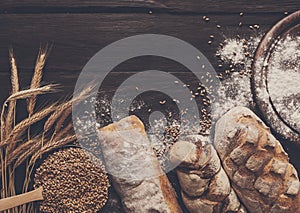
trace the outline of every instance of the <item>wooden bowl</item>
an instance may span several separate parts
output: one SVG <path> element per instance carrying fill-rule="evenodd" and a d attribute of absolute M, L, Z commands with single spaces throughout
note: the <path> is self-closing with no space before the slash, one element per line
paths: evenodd
<path fill-rule="evenodd" d="M 296 144 L 300 145 L 300 122 L 297 122 L 299 117 L 293 117 L 291 113 L 296 113 L 296 115 L 300 116 L 300 103 L 297 110 L 293 112 L 286 109 L 289 109 L 284 107 L 285 113 L 283 113 L 282 107 L 278 107 L 278 100 L 273 99 L 275 90 L 274 91 L 275 86 L 271 87 L 270 79 L 269 74 L 270 76 L 271 69 L 269 65 L 275 55 L 274 51 L 281 41 L 288 41 L 288 36 L 300 36 L 300 10 L 299 10 L 286 17 L 273 26 L 269 32 L 262 39 L 256 51 L 252 67 L 253 72 L 252 79 L 252 88 L 254 96 L 254 99 L 261 114 L 264 118 L 265 122 L 277 133 L 283 138 Z M 298 103 L 300 100 L 300 92 L 288 97 L 287 101 L 296 101 L 292 103 Z M 286 83 L 285 78 L 293 78 L 285 73 L 285 77 L 280 83 Z M 300 67 L 296 67 L 295 72 L 300 74 Z M 289 85 L 287 85 L 282 89 L 288 89 Z M 285 70 L 280 70 L 280 72 L 285 72 Z M 300 79 L 297 84 L 299 86 Z M 282 102 L 282 106 L 286 106 Z M 295 79 L 290 79 L 295 81 Z"/>

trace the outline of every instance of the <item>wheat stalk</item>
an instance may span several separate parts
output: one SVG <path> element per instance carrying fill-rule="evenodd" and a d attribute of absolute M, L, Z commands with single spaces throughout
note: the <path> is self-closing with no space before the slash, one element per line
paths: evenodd
<path fill-rule="evenodd" d="M 7 154 L 9 154 L 6 162 L 8 167 L 10 165 L 11 165 L 14 161 L 18 159 L 24 152 L 25 154 L 27 150 L 28 150 L 34 145 L 38 142 L 39 142 L 39 139 L 37 138 L 33 139 L 32 139 L 22 144 L 15 149 L 10 153 Z"/>
<path fill-rule="evenodd" d="M 9 55 L 11 71 L 11 81 L 12 89 L 11 94 L 15 94 L 15 93 L 19 92 L 19 87 L 18 72 L 15 58 L 12 49 L 9 50 Z M 9 105 L 7 112 L 6 120 L 4 126 L 4 134 L 3 132 L 4 137 L 7 137 L 8 133 L 11 131 L 14 119 L 15 109 L 16 105 L 16 101 L 12 101 Z"/>
<path fill-rule="evenodd" d="M 29 164 L 32 165 L 38 158 L 40 156 L 55 149 L 59 148 L 63 146 L 76 140 L 76 135 L 69 135 L 59 140 L 50 142 L 45 145 L 38 151 L 32 155 L 31 159 Z"/>
<path fill-rule="evenodd" d="M 48 119 L 45 123 L 44 126 L 44 133 L 49 131 L 55 122 L 57 122 L 55 129 L 57 131 L 61 126 L 66 119 L 71 113 L 72 109 L 72 104 L 82 100 L 90 95 L 89 94 L 89 93 L 93 88 L 95 86 L 89 85 L 76 97 L 60 105 L 57 109 Z"/>
<path fill-rule="evenodd" d="M 11 48 L 9 51 L 9 55 L 11 70 L 11 79 L 12 93 L 15 93 L 19 91 L 19 87 L 18 72 L 16 62 L 13 51 Z"/>
<path fill-rule="evenodd" d="M 58 90 L 59 85 L 57 84 L 50 84 L 39 88 L 23 90 L 11 95 L 6 101 L 6 103 L 14 100 L 23 99 L 29 98 L 29 97 L 38 95 L 48 93 L 55 92 L 59 91 Z"/>
<path fill-rule="evenodd" d="M 51 138 L 50 142 L 61 139 L 63 137 L 69 132 L 70 132 L 73 127 L 73 124 L 71 123 L 69 123 L 64 129 L 58 132 L 54 132 L 52 139 Z"/>
<path fill-rule="evenodd" d="M 58 119 L 59 118 L 60 118 L 62 114 L 66 114 L 64 113 L 66 109 L 70 108 L 71 110 L 72 103 L 73 101 L 71 100 L 58 106 L 54 113 L 50 116 L 49 117 L 45 123 L 44 126 L 44 133 L 49 131 L 52 126 Z M 64 115 L 63 116 L 64 118 Z"/>
<path fill-rule="evenodd" d="M 15 169 L 22 164 L 26 160 L 35 153 L 37 153 L 40 149 L 40 144 L 36 143 L 34 144 L 32 145 L 34 146 L 32 146 L 25 152 L 20 155 L 16 161 L 15 160 L 14 166 L 13 168 Z"/>
<path fill-rule="evenodd" d="M 68 109 L 67 107 L 64 111 L 64 112 L 57 122 L 55 128 L 55 132 L 56 132 L 60 131 L 58 130 L 62 128 L 63 124 L 67 119 L 69 116 L 70 114 L 71 116 L 72 109 L 70 106 Z"/>
<path fill-rule="evenodd" d="M 8 149 L 10 149 L 15 143 L 16 145 L 16 139 L 21 136 L 24 131 L 33 124 L 39 121 L 49 114 L 50 113 L 54 111 L 56 107 L 56 104 L 54 104 L 44 109 L 39 112 L 35 113 L 30 117 L 26 119 L 25 119 L 15 126 L 7 139 L 0 143 L 0 148 L 4 145 L 8 144 L 9 142 L 9 146 Z"/>
<path fill-rule="evenodd" d="M 47 56 L 48 48 L 46 47 L 45 49 L 41 48 L 40 49 L 36 62 L 35 68 L 31 83 L 30 88 L 30 89 L 34 89 L 39 88 L 41 83 L 43 71 L 43 67 L 44 68 Z M 30 116 L 32 114 L 36 103 L 36 95 L 33 95 L 28 101 L 27 109 Z"/>

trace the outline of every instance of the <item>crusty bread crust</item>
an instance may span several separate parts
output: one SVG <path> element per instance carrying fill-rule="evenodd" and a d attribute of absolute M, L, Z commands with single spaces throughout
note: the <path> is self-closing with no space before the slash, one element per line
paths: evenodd
<path fill-rule="evenodd" d="M 101 146 L 107 169 L 112 173 L 112 184 L 120 196 L 123 204 L 124 210 L 131 213 L 151 213 L 155 212 L 170 213 L 181 213 L 182 211 L 177 201 L 176 195 L 167 177 L 162 171 L 158 160 L 155 155 L 150 142 L 145 131 L 143 123 L 135 116 L 129 116 L 117 122 L 100 129 L 99 134 L 101 141 Z"/>
<path fill-rule="evenodd" d="M 293 165 L 289 163 L 289 159 L 287 154 L 284 150 L 280 143 L 271 133 L 268 127 L 251 111 L 244 107 L 235 107 L 227 113 L 216 123 L 214 144 L 222 161 L 224 169 L 232 182 L 233 187 L 242 201 L 251 213 L 280 212 L 300 212 L 300 199 L 298 174 Z"/>
<path fill-rule="evenodd" d="M 170 160 L 175 163 L 181 160 L 182 161 L 177 169 L 177 174 L 181 188 L 183 201 L 187 209 L 192 213 L 199 213 L 203 212 L 208 213 L 224 213 L 228 212 L 235 213 L 245 213 L 247 212 L 245 208 L 240 202 L 236 194 L 230 185 L 230 182 L 225 172 L 221 166 L 220 160 L 215 149 L 208 141 L 201 137 L 200 138 L 196 136 L 183 141 L 179 141 L 170 149 Z"/>

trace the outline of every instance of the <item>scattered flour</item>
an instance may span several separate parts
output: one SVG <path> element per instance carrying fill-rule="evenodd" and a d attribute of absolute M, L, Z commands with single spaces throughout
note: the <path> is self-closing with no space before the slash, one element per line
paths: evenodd
<path fill-rule="evenodd" d="M 287 36 L 285 39 L 279 41 L 274 50 L 271 56 L 268 69 L 268 90 L 273 104 L 280 115 L 287 123 L 300 132 L 300 64 L 300 36 L 296 37 Z"/>
<path fill-rule="evenodd" d="M 233 73 L 232 73 L 230 77 L 224 80 L 221 87 L 218 91 L 218 101 L 213 104 L 213 118 L 214 120 L 218 120 L 221 116 L 231 109 L 237 106 L 244 106 L 249 108 L 253 108 L 253 99 L 251 91 L 250 81 L 250 77 L 247 75 L 240 75 L 239 73 L 235 72 Z"/>
<path fill-rule="evenodd" d="M 295 37 L 287 36 L 286 38 L 279 41 L 276 46 L 271 56 L 271 61 L 267 62 L 268 70 L 268 93 L 263 95 L 271 97 L 274 106 L 282 118 L 294 128 L 300 131 L 300 46 L 300 37 Z M 219 118 L 230 109 L 236 106 L 245 106 L 253 109 L 254 106 L 250 83 L 251 82 L 250 77 L 252 72 L 251 67 L 256 49 L 262 36 L 256 36 L 258 37 L 242 38 L 228 38 L 221 44 L 219 49 L 216 54 L 220 59 L 222 66 L 228 69 L 226 73 L 229 77 L 222 81 L 222 85 L 218 92 L 219 97 L 213 106 L 213 119 L 215 120 Z"/>
<path fill-rule="evenodd" d="M 224 40 L 216 54 L 218 56 L 219 56 L 221 61 L 226 64 L 230 66 L 228 68 L 231 72 L 233 71 L 237 71 L 241 73 L 251 73 L 251 67 L 253 59 L 254 53 L 260 41 L 262 36 L 261 35 L 259 36 L 247 38 L 228 38 Z"/>
<path fill-rule="evenodd" d="M 220 47 L 216 54 L 220 59 L 224 67 L 228 67 L 229 72 L 225 72 L 230 75 L 222 81 L 221 87 L 218 91 L 217 101 L 213 103 L 213 112 L 212 114 L 215 121 L 228 111 L 234 107 L 239 106 L 244 106 L 249 108 L 253 108 L 253 99 L 251 89 L 251 84 L 250 80 L 251 72 L 251 67 L 255 51 L 259 43 L 261 36 L 245 38 L 229 38 L 224 41 Z"/>

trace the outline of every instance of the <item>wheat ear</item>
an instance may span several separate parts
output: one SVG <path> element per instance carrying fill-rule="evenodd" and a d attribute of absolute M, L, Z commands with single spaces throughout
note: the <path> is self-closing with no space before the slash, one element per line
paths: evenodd
<path fill-rule="evenodd" d="M 22 144 L 15 149 L 10 153 L 9 154 L 8 158 L 7 159 L 7 166 L 11 165 L 14 161 L 18 159 L 22 154 L 27 152 L 27 150 L 28 150 L 35 144 L 39 142 L 40 138 L 39 139 L 35 138 L 36 139 L 32 139 Z"/>
<path fill-rule="evenodd" d="M 15 94 L 15 93 L 19 92 L 19 85 L 18 72 L 15 58 L 12 49 L 9 50 L 9 55 L 11 71 L 11 83 L 12 89 L 11 94 Z M 4 128 L 4 139 L 8 135 L 12 128 L 13 122 L 14 122 L 15 114 L 16 101 L 11 101 L 9 104 L 8 111 L 7 109 L 7 114 L 4 126 L 5 127 L 1 127 Z"/>
<path fill-rule="evenodd" d="M 40 156 L 55 149 L 59 148 L 63 146 L 76 140 L 76 135 L 69 135 L 59 140 L 50 142 L 45 145 L 37 152 L 33 154 L 29 164 L 32 165 L 38 158 Z"/>
<path fill-rule="evenodd" d="M 11 95 L 6 101 L 7 102 L 20 99 L 24 99 L 29 98 L 29 97 L 38 95 L 48 93 L 57 92 L 59 89 L 58 90 L 59 86 L 58 84 L 50 84 L 39 88 L 23 90 Z"/>
<path fill-rule="evenodd" d="M 9 143 L 9 147 L 8 148 L 13 146 L 16 142 L 16 139 L 20 137 L 25 130 L 33 124 L 39 121 L 49 114 L 55 110 L 56 106 L 56 104 L 52 104 L 54 105 L 51 105 L 45 109 L 40 111 L 40 112 L 35 113 L 30 117 L 22 121 L 14 127 L 9 136 L 4 142 L 3 144 L 0 144 L 0 147 L 4 145 Z"/>
<path fill-rule="evenodd" d="M 64 103 L 57 107 L 57 109 L 48 119 L 45 123 L 44 126 L 44 133 L 48 132 L 51 128 L 56 121 L 57 123 L 55 127 L 56 132 L 61 126 L 66 119 L 71 113 L 72 109 L 72 104 L 82 100 L 87 97 L 89 96 L 89 92 L 93 89 L 93 86 L 89 85 L 75 98 L 74 97 L 70 100 Z"/>
<path fill-rule="evenodd" d="M 30 89 L 34 89 L 39 88 L 41 83 L 43 71 L 43 67 L 44 68 L 47 56 L 48 49 L 47 47 L 45 48 L 40 48 L 40 49 L 36 62 L 34 72 L 31 83 L 30 88 Z M 33 113 L 36 102 L 36 95 L 33 95 L 33 96 L 29 98 L 27 108 L 29 115 L 30 115 Z"/>
<path fill-rule="evenodd" d="M 71 108 L 72 104 L 72 100 L 69 101 L 58 106 L 54 113 L 50 116 L 49 117 L 45 123 L 44 126 L 44 132 L 48 132 L 51 128 L 54 123 L 62 116 L 64 117 L 64 115 L 63 115 L 65 110 L 69 108 Z"/>

